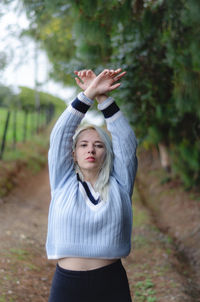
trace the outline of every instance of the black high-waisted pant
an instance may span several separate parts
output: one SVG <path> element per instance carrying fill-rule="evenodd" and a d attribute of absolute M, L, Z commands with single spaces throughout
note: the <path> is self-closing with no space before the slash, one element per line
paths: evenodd
<path fill-rule="evenodd" d="M 97 269 L 86 271 L 75 271 L 64 269 L 57 264 L 56 270 L 54 275 L 49 299 L 49 302 L 131 302 L 130 290 L 127 277 L 126 272 L 120 260 L 118 260 L 111 264 Z"/>

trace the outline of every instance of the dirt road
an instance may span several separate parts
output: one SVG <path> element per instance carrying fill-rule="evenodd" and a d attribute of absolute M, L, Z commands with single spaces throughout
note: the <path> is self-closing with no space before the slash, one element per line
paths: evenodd
<path fill-rule="evenodd" d="M 36 176 L 27 176 L 26 180 L 8 196 L 0 201 L 0 302 L 39 302 L 48 301 L 48 297 L 51 281 L 55 266 L 56 261 L 47 261 L 46 257 L 45 246 L 47 223 L 48 208 L 50 199 L 48 176 L 48 171 L 45 169 Z M 162 234 L 154 224 L 150 214 L 140 201 L 140 197 L 135 189 L 133 201 L 134 207 L 133 246 L 130 256 L 123 260 L 125 266 L 129 277 L 131 291 L 134 302 L 143 302 L 141 301 L 153 302 L 157 301 L 164 302 L 174 301 L 179 302 L 195 302 L 185 291 L 185 282 L 188 277 L 187 273 L 183 274 L 181 266 L 175 255 L 173 244 L 168 236 Z"/>

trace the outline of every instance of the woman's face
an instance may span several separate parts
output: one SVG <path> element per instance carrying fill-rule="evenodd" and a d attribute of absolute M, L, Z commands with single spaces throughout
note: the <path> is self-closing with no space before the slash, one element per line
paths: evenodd
<path fill-rule="evenodd" d="M 96 130 L 92 129 L 88 129 L 83 131 L 79 134 L 77 142 L 74 153 L 74 161 L 78 163 L 80 169 L 85 177 L 86 173 L 90 172 L 94 173 L 94 177 L 98 174 L 101 168 L 105 158 L 106 151 L 105 146 L 102 140 Z"/>

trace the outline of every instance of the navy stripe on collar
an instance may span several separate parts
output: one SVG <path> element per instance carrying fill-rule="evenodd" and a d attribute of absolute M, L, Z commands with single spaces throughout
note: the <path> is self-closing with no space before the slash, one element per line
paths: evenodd
<path fill-rule="evenodd" d="M 93 204 L 96 205 L 99 203 L 100 199 L 100 197 L 97 199 L 95 199 L 91 192 L 90 191 L 90 190 L 86 182 L 81 181 L 81 180 L 78 173 L 77 174 L 77 180 L 80 181 L 84 188 L 88 197 Z"/>

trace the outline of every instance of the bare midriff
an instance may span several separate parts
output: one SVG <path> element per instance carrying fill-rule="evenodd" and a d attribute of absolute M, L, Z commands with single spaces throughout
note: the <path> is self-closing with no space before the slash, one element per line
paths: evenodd
<path fill-rule="evenodd" d="M 82 271 L 97 269 L 108 265 L 113 263 L 117 261 L 119 259 L 105 259 L 87 258 L 61 258 L 63 259 L 59 259 L 58 262 L 59 266 L 65 269 L 71 270 Z"/>

